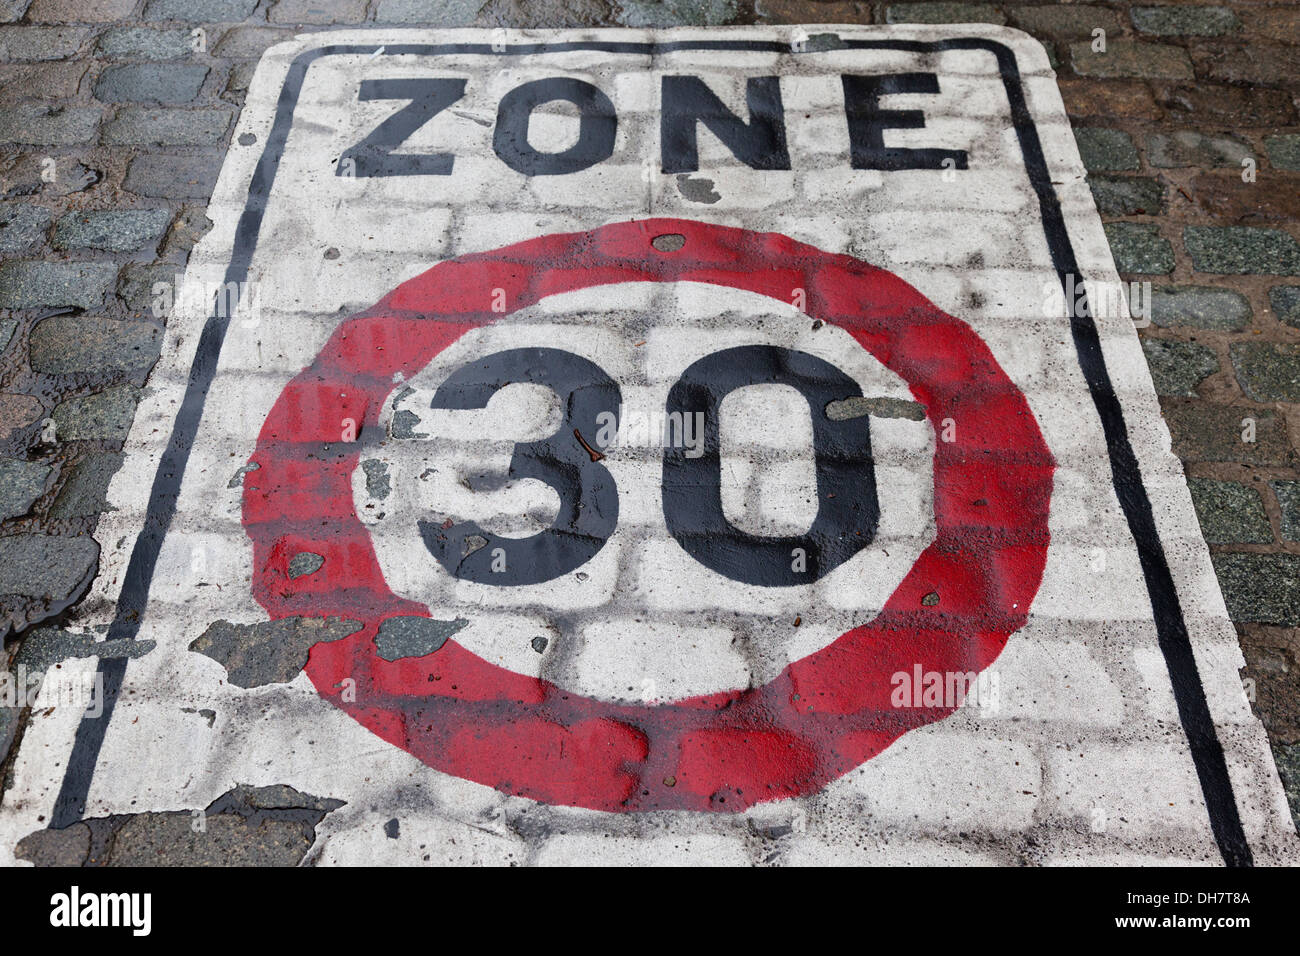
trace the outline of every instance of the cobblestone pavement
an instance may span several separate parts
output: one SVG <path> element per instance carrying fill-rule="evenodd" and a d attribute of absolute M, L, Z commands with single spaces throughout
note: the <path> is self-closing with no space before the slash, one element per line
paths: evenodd
<path fill-rule="evenodd" d="M 906 2 L 858 3 L 841 0 L 578 0 L 572 3 L 458 0 L 0 0 L 0 441 L 0 635 L 69 611 L 97 570 L 96 522 L 141 390 L 159 353 L 165 309 L 154 289 L 174 282 L 208 223 L 203 213 L 255 64 L 263 49 L 296 33 L 346 24 L 540 27 L 679 24 L 992 22 L 1021 28 L 1043 41 L 1050 53 L 1121 275 L 1153 284 L 1144 348 L 1248 664 L 1247 671 L 1296 815 L 1300 821 L 1300 286 L 1300 6 L 1257 2 L 1163 5 Z M 0 708 L 0 756 L 21 731 L 16 711 Z M 20 643 L 10 639 L 1 664 L 15 665 Z"/>

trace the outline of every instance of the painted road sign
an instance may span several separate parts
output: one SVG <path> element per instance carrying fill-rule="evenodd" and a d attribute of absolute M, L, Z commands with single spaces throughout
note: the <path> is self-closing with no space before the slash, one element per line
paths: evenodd
<path fill-rule="evenodd" d="M 1120 288 L 1044 50 L 1018 31 L 965 26 L 569 32 L 399 31 L 314 34 L 271 49 L 260 64 L 208 214 L 213 221 L 176 294 L 164 349 L 97 536 L 105 554 L 95 591 L 72 625 L 135 652 L 63 664 L 59 681 L 103 686 L 102 714 L 67 705 L 38 710 L 26 730 L 0 820 L 0 855 L 31 860 L 32 834 L 86 820 L 210 807 L 237 785 L 286 785 L 328 800 L 307 859 L 318 862 L 1295 862 L 1296 842 L 1271 756 L 1237 674 L 1242 662 L 1123 298 L 1141 313 L 1143 289 Z"/>

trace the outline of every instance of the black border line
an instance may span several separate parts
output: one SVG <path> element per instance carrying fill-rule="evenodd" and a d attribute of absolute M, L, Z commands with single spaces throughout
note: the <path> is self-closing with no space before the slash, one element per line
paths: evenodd
<path fill-rule="evenodd" d="M 1079 365 L 1086 380 L 1106 438 L 1114 486 L 1137 549 L 1177 707 L 1201 786 L 1213 833 L 1226 865 L 1253 866 L 1253 856 L 1240 819 L 1224 753 L 1208 706 L 1176 590 L 1119 401 L 1112 385 L 1090 308 L 1083 307 L 1070 320 Z M 329 45 L 301 52 L 291 63 L 278 99 L 273 127 L 251 178 L 248 199 L 237 226 L 224 286 L 246 280 L 271 190 L 307 71 L 316 60 L 333 55 L 382 53 L 389 56 L 463 54 L 506 56 L 582 50 L 649 55 L 680 50 L 717 50 L 791 53 L 790 44 L 764 40 L 688 40 L 659 43 L 583 41 L 511 45 L 495 51 L 490 44 Z M 183 401 L 153 483 L 143 528 L 132 550 L 108 639 L 136 639 L 161 546 L 176 512 L 181 482 L 216 369 L 229 319 L 215 308 L 202 329 Z M 1044 230 L 1062 289 L 1067 288 L 1067 276 L 1081 276 L 1012 50 L 999 41 L 972 37 L 932 41 L 884 40 L 844 40 L 840 48 L 860 50 L 887 49 L 924 54 L 959 49 L 985 50 L 996 56 L 1028 175 L 1039 202 Z M 79 726 L 49 826 L 60 829 L 82 819 L 97 760 L 125 676 L 126 657 L 99 661 L 104 683 L 104 713 L 97 719 L 84 718 Z"/>

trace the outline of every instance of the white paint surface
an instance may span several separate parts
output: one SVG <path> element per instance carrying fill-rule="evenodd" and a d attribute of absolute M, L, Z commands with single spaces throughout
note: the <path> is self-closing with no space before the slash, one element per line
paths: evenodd
<path fill-rule="evenodd" d="M 237 783 L 285 785 L 348 803 L 323 821 L 309 860 L 321 863 L 667 863 L 1198 862 L 1219 859 L 1158 646 L 1137 554 L 1114 492 L 1101 432 L 1064 318 L 1043 317 L 1043 288 L 1056 280 L 993 56 L 986 52 L 663 53 L 649 57 L 577 51 L 519 56 L 329 56 L 309 68 L 250 271 L 257 304 L 232 323 L 139 636 L 159 647 L 132 664 L 94 776 L 87 816 L 202 807 Z M 773 232 L 888 268 L 976 329 L 1027 398 L 1058 464 L 1047 570 L 1029 619 L 995 663 L 1001 705 L 992 713 L 969 708 L 916 732 L 814 796 L 731 815 L 613 815 L 537 804 L 439 773 L 376 737 L 319 697 L 307 679 L 241 691 L 217 663 L 186 648 L 215 619 L 252 623 L 266 618 L 249 594 L 252 550 L 240 525 L 241 489 L 228 487 L 283 385 L 312 360 L 338 321 L 441 260 L 542 235 L 652 216 L 677 216 Z M 482 413 L 430 413 L 427 396 L 462 361 L 504 347 L 559 344 L 595 361 L 622 384 L 627 406 L 661 408 L 668 387 L 693 359 L 733 344 L 780 343 L 832 359 L 871 395 L 910 399 L 906 386 L 841 333 L 769 300 L 705 286 L 636 284 L 558 297 L 462 339 L 409 383 L 425 439 L 391 440 L 382 450 L 394 491 L 377 509 L 358 470 L 353 493 L 393 590 L 472 621 L 456 639 L 494 663 L 608 700 L 668 699 L 762 682 L 876 612 L 933 535 L 930 426 L 903 419 L 872 420 L 882 512 L 878 541 L 818 584 L 786 590 L 742 586 L 700 567 L 667 537 L 659 504 L 657 450 L 615 449 L 607 462 L 620 487 L 620 529 L 579 577 L 509 590 L 454 581 L 427 555 L 413 524 L 433 503 L 509 534 L 528 534 L 554 515 L 555 494 L 529 481 L 486 495 L 458 486 L 459 476 L 503 469 L 514 438 L 550 434 L 559 413 L 544 389 L 508 388 Z M 1296 862 L 1296 841 L 1265 738 L 1239 686 L 1241 658 L 1130 321 L 1103 315 L 1099 330 L 1179 589 L 1213 716 L 1233 769 L 1237 803 L 1257 862 Z M 1090 283 L 1118 281 L 1053 77 L 1039 43 L 1008 28 L 962 26 L 509 33 L 509 43 L 558 39 L 794 38 L 809 33 L 898 38 L 989 37 L 1013 49 L 1083 274 Z M 701 169 L 719 200 L 693 203 L 658 166 L 658 80 L 665 73 L 697 73 L 730 102 L 743 103 L 744 76 L 780 72 L 794 170 L 762 173 L 740 165 L 707 131 L 699 134 Z M 499 96 L 522 81 L 560 73 L 586 78 L 609 93 L 621 115 L 614 157 L 583 173 L 526 180 L 492 155 L 490 122 Z M 101 575 L 74 624 L 90 633 L 108 621 L 207 311 L 178 309 L 109 496 L 117 509 L 100 521 Z M 317 33 L 267 51 L 251 87 L 233 144 L 208 212 L 215 225 L 191 258 L 187 283 L 219 279 L 290 62 L 303 50 L 334 43 L 489 42 L 487 31 Z M 850 171 L 838 74 L 936 71 L 942 92 L 885 104 L 926 109 L 926 129 L 890 131 L 891 146 L 956 146 L 971 151 L 971 168 L 948 184 L 935 171 Z M 452 177 L 351 179 L 333 175 L 336 158 L 399 104 L 355 101 L 362 77 L 466 76 L 467 97 L 411 138 L 410 151 L 456 151 Z M 782 501 L 808 485 L 800 428 L 745 427 L 754 396 L 734 396 L 740 419 L 726 433 L 729 515 L 754 530 L 799 528 L 813 512 Z M 51 809 L 79 715 L 59 707 L 32 716 L 0 817 L 0 863 Z M 534 124 L 534 146 L 561 148 L 572 131 L 558 112 Z M 769 415 L 791 403 L 769 391 L 757 396 Z M 399 840 L 383 836 L 390 818 L 402 820 Z M 214 726 L 182 708 L 215 710 Z M 551 640 L 544 655 L 528 643 L 538 633 Z M 750 823 L 784 833 L 762 840 Z"/>

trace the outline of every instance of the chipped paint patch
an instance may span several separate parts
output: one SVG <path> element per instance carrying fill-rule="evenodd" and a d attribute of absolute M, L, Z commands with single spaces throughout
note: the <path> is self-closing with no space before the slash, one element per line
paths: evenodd
<path fill-rule="evenodd" d="M 295 866 L 301 863 L 316 840 L 316 828 L 326 815 L 346 805 L 344 801 L 311 796 L 286 785 L 254 787 L 240 784 L 202 809 L 124 814 L 88 819 L 61 829 L 45 829 L 32 832 L 18 842 L 14 856 L 40 867 L 63 866 Z"/>
<path fill-rule="evenodd" d="M 365 459 L 361 463 L 365 478 L 367 495 L 377 500 L 385 500 L 391 492 L 391 483 L 388 466 L 382 461 L 377 459 Z"/>
<path fill-rule="evenodd" d="M 321 568 L 325 562 L 323 556 L 312 552 L 299 552 L 289 561 L 288 570 L 290 580 L 312 574 Z"/>
<path fill-rule="evenodd" d="M 698 178 L 683 174 L 676 177 L 677 186 L 683 197 L 689 201 L 706 204 L 713 204 L 719 202 L 722 198 L 714 188 L 714 180 L 702 177 Z"/>
<path fill-rule="evenodd" d="M 871 415 L 884 418 L 897 418 L 915 421 L 924 421 L 926 416 L 925 407 L 919 403 L 901 399 L 886 397 L 863 397 L 859 396 L 829 403 L 825 409 L 827 417 L 835 421 L 849 420 Z"/>
<path fill-rule="evenodd" d="M 238 687 L 249 688 L 292 681 L 306 665 L 311 647 L 319 643 L 341 640 L 361 629 L 360 622 L 333 617 L 327 618 L 292 617 L 254 624 L 236 624 L 226 621 L 214 622 L 189 646 L 189 650 L 208 656 L 226 668 L 230 682 Z"/>
<path fill-rule="evenodd" d="M 261 468 L 260 464 L 254 462 L 245 465 L 238 469 L 229 481 L 227 487 L 232 489 L 237 488 L 242 486 L 245 475 Z"/>
<path fill-rule="evenodd" d="M 389 662 L 407 658 L 420 658 L 440 650 L 450 637 L 468 625 L 469 621 L 463 618 L 457 618 L 451 621 L 440 621 L 418 616 L 397 616 L 388 618 L 381 623 L 373 641 L 380 657 Z"/>

